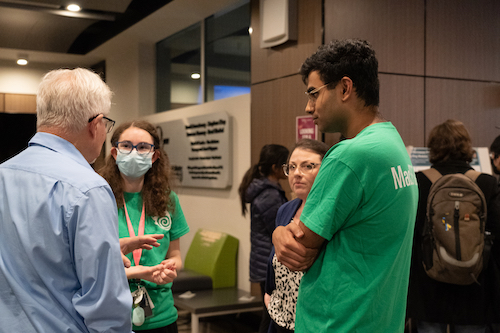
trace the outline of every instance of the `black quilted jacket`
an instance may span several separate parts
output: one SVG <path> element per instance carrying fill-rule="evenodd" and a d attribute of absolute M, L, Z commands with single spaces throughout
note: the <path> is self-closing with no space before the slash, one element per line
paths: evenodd
<path fill-rule="evenodd" d="M 274 230 L 276 214 L 280 206 L 287 201 L 285 193 L 279 184 L 272 182 L 266 178 L 254 179 L 248 188 L 246 194 L 246 202 L 251 204 L 250 210 L 251 214 L 251 242 L 250 265 L 250 282 L 262 282 L 266 280 L 267 262 L 272 246 L 272 234 Z"/>

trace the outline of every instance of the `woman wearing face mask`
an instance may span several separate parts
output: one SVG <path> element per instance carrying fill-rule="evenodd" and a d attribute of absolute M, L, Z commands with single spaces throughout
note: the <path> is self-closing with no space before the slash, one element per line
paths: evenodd
<path fill-rule="evenodd" d="M 324 142 L 308 139 L 303 139 L 297 142 L 290 155 L 287 164 L 283 165 L 283 170 L 288 179 L 290 187 L 297 198 L 281 206 L 276 217 L 276 227 L 285 226 L 291 223 L 298 223 L 308 195 L 314 182 L 323 158 L 329 148 Z M 293 332 L 295 327 L 295 311 L 299 286 L 303 271 L 291 271 L 277 260 L 273 248 L 269 257 L 266 284 L 266 292 L 264 300 L 270 316 L 272 320 L 268 332 L 272 333 L 276 332 L 281 333 Z"/>
<path fill-rule="evenodd" d="M 119 237 L 123 238 L 146 234 L 164 234 L 163 238 L 157 241 L 161 245 L 150 250 L 137 250 L 127 256 L 131 262 L 131 267 L 125 269 L 134 301 L 133 308 L 133 331 L 161 333 L 159 332 L 177 333 L 177 315 L 171 290 L 171 283 L 182 265 L 180 251 L 179 238 L 186 234 L 189 230 L 177 196 L 171 189 L 170 168 L 167 156 L 159 146 L 159 137 L 153 125 L 144 121 L 135 121 L 122 124 L 115 130 L 111 139 L 111 155 L 107 158 L 105 166 L 100 170 L 101 175 L 109 182 L 115 196 L 118 209 L 119 227 Z"/>

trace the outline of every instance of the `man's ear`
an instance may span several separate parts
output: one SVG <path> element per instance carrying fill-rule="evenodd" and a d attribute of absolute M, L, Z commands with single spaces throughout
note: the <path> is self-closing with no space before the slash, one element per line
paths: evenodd
<path fill-rule="evenodd" d="M 102 121 L 103 114 L 102 116 L 102 114 L 98 116 L 89 123 L 87 124 L 87 128 L 91 137 L 91 138 L 95 138 L 97 136 L 98 126 L 100 121 Z"/>
<path fill-rule="evenodd" d="M 353 93 L 353 84 L 352 80 L 348 77 L 343 77 L 340 81 L 339 85 L 340 84 L 342 92 L 342 100 L 344 101 L 348 99 Z"/>

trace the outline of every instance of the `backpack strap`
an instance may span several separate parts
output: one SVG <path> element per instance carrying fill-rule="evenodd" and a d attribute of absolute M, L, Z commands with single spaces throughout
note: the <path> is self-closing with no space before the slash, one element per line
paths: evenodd
<path fill-rule="evenodd" d="M 422 173 L 433 183 L 437 181 L 438 179 L 442 177 L 442 175 L 439 171 L 434 168 L 429 168 L 431 169 L 422 170 Z"/>
<path fill-rule="evenodd" d="M 468 170 L 464 175 L 468 177 L 473 181 L 476 182 L 478 176 L 482 173 L 473 169 L 470 170 Z"/>

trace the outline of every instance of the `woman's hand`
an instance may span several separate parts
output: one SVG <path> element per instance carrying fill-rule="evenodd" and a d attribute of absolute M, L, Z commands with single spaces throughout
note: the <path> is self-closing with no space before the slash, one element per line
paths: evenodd
<path fill-rule="evenodd" d="M 172 282 L 177 276 L 176 265 L 174 260 L 168 259 L 161 262 L 163 263 L 157 266 L 162 266 L 162 269 L 157 272 L 156 279 L 161 282 L 155 282 L 158 284 L 164 284 Z"/>
<path fill-rule="evenodd" d="M 146 235 L 130 237 L 120 238 L 120 244 L 121 250 L 123 254 L 127 254 L 131 252 L 136 249 L 143 249 L 150 250 L 154 247 L 158 247 L 161 245 L 157 241 L 163 238 L 165 236 L 162 234 L 152 234 L 150 235 Z"/>
<path fill-rule="evenodd" d="M 148 250 L 161 245 L 157 241 L 163 238 L 165 236 L 162 234 L 154 234 L 150 235 L 146 235 L 130 237 L 120 238 L 120 246 L 122 254 L 122 258 L 125 267 L 130 267 L 131 264 L 129 259 L 125 255 L 131 252 L 136 249 L 143 249 Z"/>
<path fill-rule="evenodd" d="M 271 297 L 269 294 L 265 293 L 264 296 L 264 303 L 266 308 L 268 308 L 268 307 Z"/>
<path fill-rule="evenodd" d="M 125 268 L 126 274 L 128 279 L 141 279 L 149 281 L 160 285 L 170 283 L 177 277 L 177 273 L 174 267 L 164 261 L 164 262 L 154 266 L 142 266 L 142 265 Z"/>

